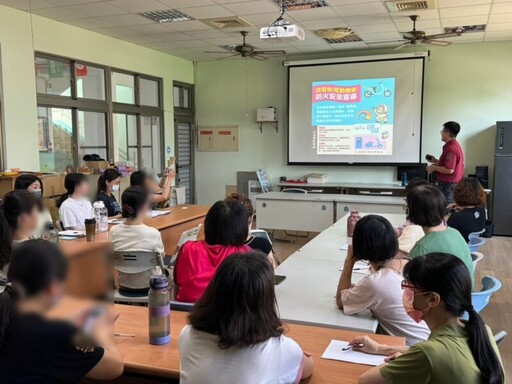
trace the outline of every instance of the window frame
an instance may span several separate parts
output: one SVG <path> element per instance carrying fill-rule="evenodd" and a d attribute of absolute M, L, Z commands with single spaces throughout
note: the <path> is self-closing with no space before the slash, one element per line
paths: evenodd
<path fill-rule="evenodd" d="M 73 135 L 73 162 L 76 169 L 82 161 L 79 157 L 80 145 L 78 139 L 78 111 L 106 113 L 106 144 L 107 160 L 115 158 L 119 155 L 114 152 L 114 114 L 118 113 L 136 115 L 138 168 L 142 170 L 145 166 L 142 156 L 141 129 L 142 129 L 141 116 L 158 117 L 160 122 L 160 147 L 151 150 L 159 150 L 161 162 L 160 166 L 163 170 L 165 159 L 165 135 L 163 79 L 158 77 L 118 68 L 95 63 L 84 60 L 58 56 L 37 51 L 34 54 L 34 65 L 37 58 L 59 61 L 69 62 L 71 70 L 70 84 L 71 88 L 71 96 L 66 96 L 38 93 L 36 87 L 37 108 L 56 108 L 71 109 L 72 113 Z M 104 71 L 105 100 L 77 97 L 77 90 L 76 64 L 81 64 L 105 70 Z M 112 76 L 113 72 L 134 76 L 134 104 L 114 102 L 112 96 Z M 158 106 L 146 106 L 140 104 L 140 78 L 158 82 Z"/>

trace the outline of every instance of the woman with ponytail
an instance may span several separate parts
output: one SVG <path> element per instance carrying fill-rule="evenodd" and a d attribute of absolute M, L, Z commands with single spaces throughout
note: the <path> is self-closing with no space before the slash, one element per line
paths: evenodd
<path fill-rule="evenodd" d="M 416 321 L 425 320 L 431 331 L 429 339 L 410 348 L 402 354 L 392 347 L 376 343 L 367 336 L 355 338 L 351 343 L 353 350 L 376 354 L 392 354 L 385 365 L 371 369 L 362 375 L 359 380 L 359 384 L 382 384 L 386 383 L 401 384 L 411 383 L 418 384 L 504 384 L 505 380 L 501 359 L 491 331 L 484 323 L 482 319 L 472 306 L 471 297 L 472 284 L 470 275 L 464 263 L 453 255 L 441 253 L 433 253 L 413 259 L 404 268 L 403 294 L 404 310 Z M 468 321 L 459 320 L 466 311 L 469 315 Z"/>
<path fill-rule="evenodd" d="M 6 272 L 14 245 L 29 239 L 37 227 L 39 219 L 38 201 L 31 193 L 26 190 L 16 190 L 10 192 L 5 195 L 0 205 L 0 278 L 5 278 Z"/>
<path fill-rule="evenodd" d="M 155 267 L 151 270 L 145 272 L 133 274 L 126 274 L 119 272 L 118 277 L 119 289 L 122 294 L 130 295 L 146 295 L 149 288 L 149 282 L 151 275 L 160 275 L 164 273 L 163 266 L 164 246 L 160 232 L 155 228 L 147 226 L 143 222 L 148 215 L 151 209 L 151 200 L 150 195 L 147 190 L 141 187 L 129 187 L 123 193 L 121 197 L 122 205 L 122 217 L 126 219 L 124 223 L 113 226 L 109 234 L 109 240 L 113 243 L 114 251 L 127 252 L 157 252 L 159 256 L 159 263 L 160 267 Z"/>
<path fill-rule="evenodd" d="M 96 201 L 102 201 L 107 209 L 109 217 L 113 217 L 120 216 L 121 208 L 115 197 L 113 193 L 118 192 L 120 187 L 121 179 L 121 175 L 115 168 L 110 168 L 105 170 L 98 180 L 97 196 Z"/>
<path fill-rule="evenodd" d="M 58 200 L 57 205 L 59 212 L 60 219 L 63 225 L 64 229 L 79 230 L 84 230 L 85 226 L 85 219 L 93 217 L 92 206 L 87 197 L 89 192 L 89 183 L 86 175 L 78 173 L 71 173 L 65 176 L 64 186 L 67 192 Z"/>
<path fill-rule="evenodd" d="M 80 329 L 80 325 L 62 321 L 48 320 L 47 314 L 56 304 L 63 295 L 67 268 L 67 259 L 55 244 L 42 240 L 29 240 L 20 245 L 14 250 L 8 272 L 8 283 L 0 297 L 0 383 L 5 384 L 31 383 L 40 384 L 66 384 L 77 383 L 84 377 L 100 380 L 113 380 L 123 372 L 122 357 L 114 344 L 113 325 L 115 318 L 111 312 L 105 311 L 87 331 Z"/>

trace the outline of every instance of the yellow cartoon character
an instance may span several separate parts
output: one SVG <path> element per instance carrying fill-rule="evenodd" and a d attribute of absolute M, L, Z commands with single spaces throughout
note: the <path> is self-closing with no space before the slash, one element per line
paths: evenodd
<path fill-rule="evenodd" d="M 376 114 L 376 121 L 379 123 L 384 123 L 384 124 L 388 122 L 389 112 L 389 106 L 387 105 L 381 104 L 377 106 L 374 110 Z"/>

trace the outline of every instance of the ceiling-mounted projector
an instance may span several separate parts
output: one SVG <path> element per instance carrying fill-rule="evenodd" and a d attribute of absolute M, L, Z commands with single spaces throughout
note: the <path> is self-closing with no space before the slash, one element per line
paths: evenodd
<path fill-rule="evenodd" d="M 264 39 L 271 42 L 287 41 L 285 42 L 305 40 L 305 34 L 304 30 L 297 25 L 289 24 L 283 24 L 281 25 L 273 25 L 269 27 L 264 27 L 260 29 L 260 39 Z"/>

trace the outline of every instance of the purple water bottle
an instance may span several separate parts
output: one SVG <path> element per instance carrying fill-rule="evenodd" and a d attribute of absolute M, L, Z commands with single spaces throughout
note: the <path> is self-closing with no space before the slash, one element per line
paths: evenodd
<path fill-rule="evenodd" d="M 170 293 L 168 279 L 164 276 L 152 276 L 150 280 L 150 289 L 148 295 L 149 327 L 149 343 L 155 345 L 162 345 L 170 342 Z"/>

